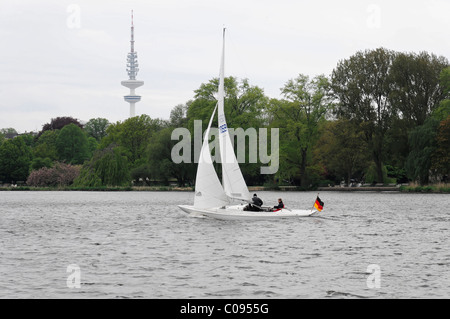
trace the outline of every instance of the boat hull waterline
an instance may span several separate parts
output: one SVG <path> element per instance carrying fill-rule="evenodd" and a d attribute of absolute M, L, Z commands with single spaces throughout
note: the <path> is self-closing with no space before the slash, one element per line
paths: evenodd
<path fill-rule="evenodd" d="M 193 217 L 206 217 L 224 220 L 265 220 L 282 219 L 306 217 L 314 216 L 318 213 L 317 211 L 305 210 L 294 210 L 284 209 L 277 211 L 262 211 L 258 212 L 254 211 L 244 211 L 244 205 L 229 206 L 220 208 L 200 209 L 193 206 L 185 205 L 178 205 L 179 208 Z"/>

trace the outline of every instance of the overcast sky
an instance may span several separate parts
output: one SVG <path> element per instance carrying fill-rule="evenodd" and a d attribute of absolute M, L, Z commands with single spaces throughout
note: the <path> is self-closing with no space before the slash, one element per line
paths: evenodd
<path fill-rule="evenodd" d="M 14 127 L 19 132 L 38 131 L 55 116 L 71 116 L 83 121 L 98 117 L 107 118 L 110 122 L 123 121 L 129 116 L 129 104 L 122 99 L 130 91 L 119 83 L 126 78 L 126 56 L 130 49 L 130 12 L 134 9 L 135 35 L 135 48 L 138 53 L 140 69 L 137 79 L 145 81 L 145 85 L 135 91 L 142 96 L 142 101 L 136 104 L 136 115 L 147 114 L 151 117 L 168 119 L 172 108 L 193 98 L 194 92 L 200 85 L 218 76 L 222 41 L 221 36 L 223 26 L 227 27 L 226 75 L 249 79 L 250 84 L 260 86 L 269 97 L 280 98 L 280 89 L 289 80 L 301 73 L 313 76 L 320 74 L 330 75 L 339 60 L 346 59 L 358 51 L 383 47 L 398 51 L 416 52 L 425 51 L 450 58 L 450 0 L 407 1 L 361 0 L 332 1 L 326 0 L 223 0 L 137 0 L 133 1 L 79 0 L 0 0 L 0 128 Z"/>

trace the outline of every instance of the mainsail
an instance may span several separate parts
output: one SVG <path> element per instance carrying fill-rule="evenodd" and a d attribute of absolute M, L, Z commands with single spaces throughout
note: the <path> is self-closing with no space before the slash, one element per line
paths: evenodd
<path fill-rule="evenodd" d="M 224 85 L 224 71 L 225 49 L 225 28 L 223 31 L 223 46 L 221 62 L 218 96 L 218 114 L 219 136 L 219 143 L 222 166 L 222 175 L 223 185 L 226 195 L 232 199 L 234 199 L 250 201 L 250 195 L 235 155 L 233 146 L 231 142 L 224 111 L 224 98 L 225 94 Z"/>
<path fill-rule="evenodd" d="M 195 192 L 194 207 L 199 208 L 204 208 L 221 207 L 229 203 L 228 198 L 224 191 L 213 165 L 209 144 L 209 134 L 212 123 L 217 107 L 217 105 L 211 117 L 208 127 L 205 133 L 204 141 L 202 147 L 199 160 L 196 178 Z"/>
<path fill-rule="evenodd" d="M 236 158 L 229 134 L 224 111 L 224 98 L 225 94 L 224 85 L 224 64 L 225 42 L 225 28 L 224 31 L 224 40 L 220 73 L 218 96 L 218 103 L 212 114 L 208 127 L 206 131 L 200 155 L 196 179 L 194 207 L 199 208 L 208 208 L 221 207 L 227 205 L 232 199 L 250 201 L 250 195 Z M 219 144 L 222 166 L 223 186 L 218 177 L 213 164 L 209 144 L 209 135 L 213 119 L 218 108 L 219 140 Z"/>

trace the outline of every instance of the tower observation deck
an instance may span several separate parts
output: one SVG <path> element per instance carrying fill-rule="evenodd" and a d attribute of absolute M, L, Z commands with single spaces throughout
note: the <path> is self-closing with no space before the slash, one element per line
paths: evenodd
<path fill-rule="evenodd" d="M 137 53 L 134 49 L 134 29 L 133 12 L 132 10 L 131 21 L 131 49 L 127 56 L 127 69 L 126 69 L 129 79 L 121 82 L 122 85 L 130 89 L 130 94 L 125 96 L 124 95 L 124 100 L 130 104 L 130 118 L 135 116 L 135 104 L 141 100 L 141 96 L 135 94 L 135 89 L 144 85 L 144 82 L 136 80 L 137 75 L 139 70 L 139 66 L 137 57 Z"/>

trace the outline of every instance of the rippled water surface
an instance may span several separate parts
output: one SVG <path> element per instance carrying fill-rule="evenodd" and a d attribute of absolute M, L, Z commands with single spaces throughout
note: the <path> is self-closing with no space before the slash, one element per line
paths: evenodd
<path fill-rule="evenodd" d="M 189 217 L 175 205 L 193 203 L 193 193 L 152 192 L 0 192 L 0 298 L 450 298 L 450 194 L 351 193 L 324 192 L 320 194 L 326 208 L 319 216 L 291 220 L 234 222 Z M 278 192 L 258 192 L 259 196 L 267 203 L 273 204 L 280 195 L 288 207 L 311 208 L 317 193 Z M 68 265 L 78 265 L 81 272 L 81 288 L 68 289 L 67 278 L 73 274 L 67 271 Z M 368 273 L 368 266 L 381 271 Z"/>

